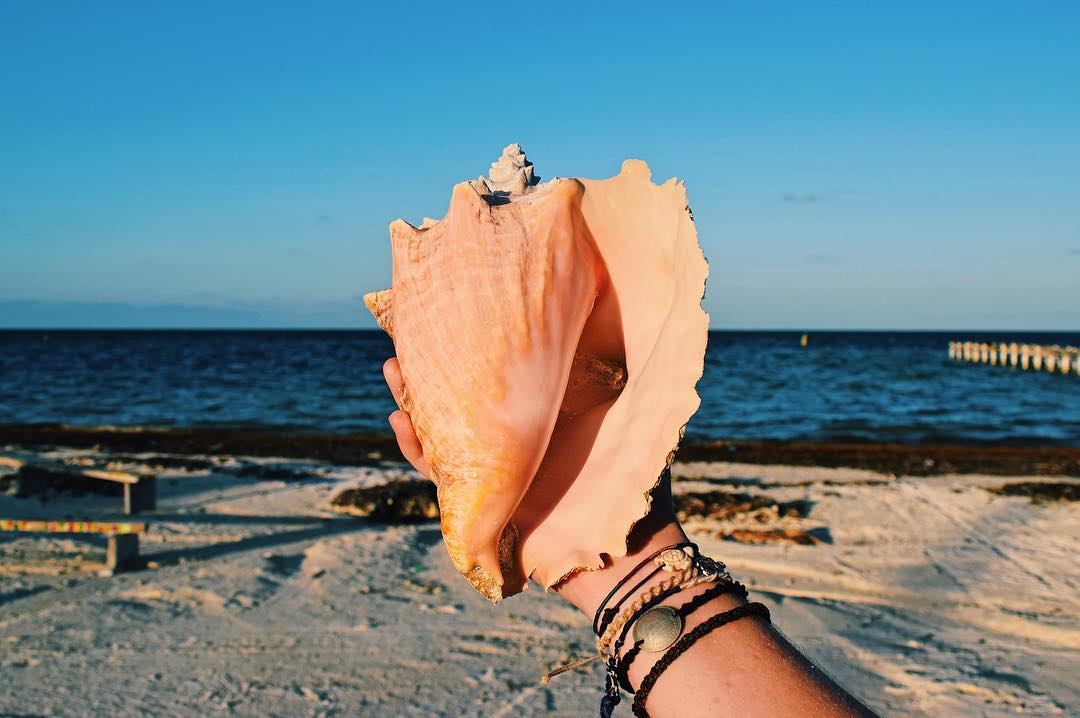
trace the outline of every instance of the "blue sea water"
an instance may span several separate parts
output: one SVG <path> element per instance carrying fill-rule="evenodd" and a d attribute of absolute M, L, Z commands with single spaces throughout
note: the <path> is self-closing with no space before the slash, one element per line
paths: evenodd
<path fill-rule="evenodd" d="M 702 406 L 688 428 L 689 440 L 730 439 L 982 444 L 986 443 L 1080 446 L 1080 377 L 953 362 L 946 357 L 949 339 L 1080 345 L 1080 334 L 1012 334 L 908 332 L 811 332 L 807 349 L 799 347 L 799 332 L 712 332 L 700 387 Z M 0 423 L 64 422 L 68 424 L 177 427 L 235 427 L 327 433 L 387 433 L 386 416 L 395 408 L 381 377 L 381 362 L 392 353 L 392 343 L 377 331 L 26 331 L 0 331 Z"/>

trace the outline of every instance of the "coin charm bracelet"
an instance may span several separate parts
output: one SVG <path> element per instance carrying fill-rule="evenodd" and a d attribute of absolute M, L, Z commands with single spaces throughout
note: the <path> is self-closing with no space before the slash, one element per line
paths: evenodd
<path fill-rule="evenodd" d="M 749 603 L 711 617 L 683 636 L 686 618 L 696 610 L 724 594 L 732 594 L 745 601 L 747 594 L 745 587 L 732 579 L 723 563 L 700 554 L 695 543 L 681 543 L 661 549 L 644 560 L 621 579 L 600 604 L 594 616 L 593 628 L 598 637 L 597 654 L 558 668 L 540 677 L 545 684 L 554 676 L 598 659 L 605 659 L 607 666 L 605 691 L 600 704 L 600 718 L 610 718 L 621 699 L 620 688 L 633 694 L 627 675 L 629 667 L 641 652 L 666 652 L 648 673 L 635 697 L 633 711 L 638 718 L 647 718 L 645 702 L 656 681 L 667 667 L 703 636 L 720 627 L 745 616 L 754 615 L 768 619 L 768 609 L 761 603 Z M 716 584 L 678 608 L 661 605 L 664 600 L 686 589 L 712 582 Z M 612 604 L 615 595 L 636 575 L 651 564 L 656 566 Z M 626 655 L 620 658 L 622 648 L 632 631 L 633 643 Z M 662 579 L 648 588 L 643 587 L 662 574 Z"/>

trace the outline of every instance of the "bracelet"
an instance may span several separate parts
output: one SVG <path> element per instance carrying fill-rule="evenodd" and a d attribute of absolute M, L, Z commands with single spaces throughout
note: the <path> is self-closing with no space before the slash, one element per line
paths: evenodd
<path fill-rule="evenodd" d="M 753 602 L 713 616 L 677 641 L 653 667 L 643 681 L 634 699 L 632 707 L 634 715 L 640 718 L 649 718 L 645 707 L 646 701 L 657 680 L 669 666 L 698 640 L 717 628 L 747 616 L 760 616 L 768 620 L 770 619 L 769 610 L 763 603 Z"/>
<path fill-rule="evenodd" d="M 597 648 L 602 653 L 609 653 L 608 647 L 613 641 L 615 636 L 640 609 L 646 603 L 651 601 L 661 594 L 673 588 L 677 588 L 697 577 L 699 573 L 695 567 L 690 566 L 669 577 L 660 583 L 653 586 L 635 599 L 632 604 L 615 618 L 607 627 L 604 633 L 597 641 Z"/>
<path fill-rule="evenodd" d="M 675 614 L 683 621 L 699 608 L 716 598 L 729 592 L 734 594 L 743 600 L 747 599 L 747 590 L 740 582 L 722 582 L 695 597 L 675 610 Z M 616 672 L 616 677 L 620 686 L 630 694 L 636 693 L 628 680 L 628 672 L 631 665 L 646 644 L 643 639 L 638 639 L 627 653 L 619 662 Z M 627 632 L 624 628 L 624 633 L 616 644 L 616 653 L 621 644 Z M 653 650 L 663 650 L 668 648 L 671 644 Z"/>
<path fill-rule="evenodd" d="M 670 572 L 679 571 L 680 580 L 673 582 L 672 577 L 654 586 L 639 597 L 631 607 L 615 617 L 611 622 L 605 623 L 605 628 L 598 640 L 597 646 L 601 653 L 606 652 L 606 647 L 611 643 L 614 636 L 641 606 L 641 602 L 650 600 L 660 593 L 675 585 L 686 589 L 702 583 L 717 580 L 732 581 L 724 564 L 698 553 L 695 545 L 689 547 L 662 550 L 655 559 L 661 570 Z M 654 571 L 650 576 L 641 581 L 635 590 L 660 571 Z"/>
<path fill-rule="evenodd" d="M 640 596 L 631 607 L 617 616 L 614 623 L 607 617 L 604 623 L 604 632 L 597 642 L 598 653 L 558 667 L 540 676 L 540 683 L 545 685 L 555 676 L 586 664 L 594 660 L 606 658 L 606 647 L 616 632 L 640 609 L 643 602 L 654 600 L 660 593 L 687 585 L 693 585 L 704 579 L 710 580 L 719 574 L 712 570 L 718 567 L 722 571 L 723 565 L 704 557 L 695 558 L 696 548 L 695 544 L 685 544 L 685 548 L 670 547 L 659 550 L 639 565 L 619 583 L 605 601 L 638 570 L 650 560 L 656 560 L 658 567 L 622 598 L 616 606 L 621 606 L 628 596 L 661 571 L 671 572 L 681 568 L 680 573 L 665 580 Z M 614 683 L 614 671 L 609 667 L 609 685 Z"/>
<path fill-rule="evenodd" d="M 655 570 L 639 582 L 634 588 L 627 592 L 619 602 L 612 608 L 604 610 L 607 603 L 611 600 L 618 590 L 624 586 L 630 578 L 650 562 L 666 551 L 688 547 L 697 547 L 694 543 L 684 542 L 661 548 L 643 560 L 622 578 L 610 591 L 599 605 L 595 613 L 592 625 L 594 634 L 601 636 L 608 624 L 617 614 L 616 610 L 622 603 L 648 580 L 656 574 L 660 569 Z"/>

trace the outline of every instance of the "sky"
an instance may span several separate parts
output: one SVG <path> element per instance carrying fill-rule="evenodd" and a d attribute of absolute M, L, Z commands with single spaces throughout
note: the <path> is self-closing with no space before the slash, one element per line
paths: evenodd
<path fill-rule="evenodd" d="M 656 179 L 684 178 L 711 274 L 704 304 L 714 328 L 1080 329 L 1080 2 L 709 3 L 89 3 L 7 0 L 0 11 L 0 327 L 373 327 L 359 300 L 364 292 L 390 284 L 389 222 L 443 216 L 453 183 L 482 174 L 507 143 L 521 143 L 541 176 L 611 177 L 627 156 L 647 160 Z"/>

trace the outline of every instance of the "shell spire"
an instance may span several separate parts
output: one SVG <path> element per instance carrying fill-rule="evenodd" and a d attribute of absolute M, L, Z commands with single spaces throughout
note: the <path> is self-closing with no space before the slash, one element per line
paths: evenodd
<path fill-rule="evenodd" d="M 523 194 L 539 184 L 540 178 L 534 171 L 534 165 L 529 160 L 519 144 L 513 143 L 504 148 L 499 158 L 491 164 L 488 175 L 479 177 L 473 185 L 481 195 L 503 197 Z"/>

